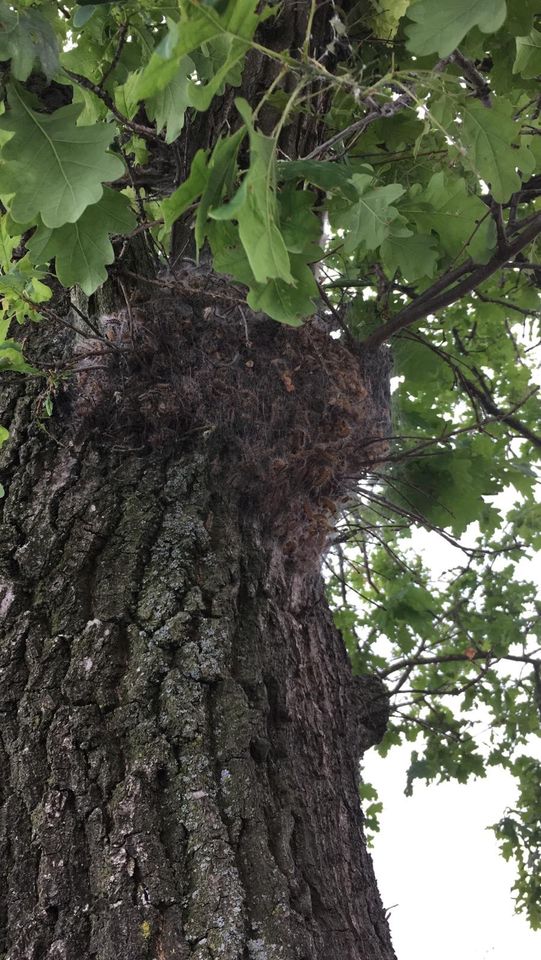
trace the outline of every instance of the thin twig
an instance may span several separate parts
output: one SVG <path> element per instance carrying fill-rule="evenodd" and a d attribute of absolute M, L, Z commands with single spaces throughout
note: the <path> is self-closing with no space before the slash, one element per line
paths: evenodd
<path fill-rule="evenodd" d="M 302 159 L 307 160 L 313 159 L 328 151 L 330 147 L 348 137 L 361 135 L 370 124 L 378 120 L 390 118 L 400 111 L 412 105 L 412 98 L 406 95 L 403 95 L 395 100 L 384 103 L 381 107 L 379 105 L 361 119 L 355 122 L 331 137 L 326 141 L 315 148 Z"/>
<path fill-rule="evenodd" d="M 119 27 L 119 37 L 117 47 L 113 56 L 111 62 L 102 76 L 99 86 L 103 89 L 106 82 L 117 65 L 127 38 L 128 25 L 128 21 L 127 21 Z"/>
<path fill-rule="evenodd" d="M 473 663 L 477 660 L 488 660 L 496 662 L 505 661 L 521 662 L 530 664 L 540 666 L 539 662 L 527 655 L 499 654 L 495 654 L 491 651 L 476 650 L 473 656 L 468 653 L 441 655 L 437 655 L 432 657 L 404 658 L 398 661 L 386 668 L 378 671 L 378 676 L 384 679 L 398 670 L 402 670 L 408 666 L 418 666 L 454 662 L 469 662 Z"/>
<path fill-rule="evenodd" d="M 463 55 L 457 48 L 451 55 L 440 61 L 436 66 L 435 71 L 440 72 L 448 63 L 455 64 L 461 71 L 462 75 L 468 84 L 474 96 L 482 102 L 487 107 L 491 107 L 491 88 L 486 78 L 477 69 L 474 63 Z"/>
<path fill-rule="evenodd" d="M 518 434 L 531 442 L 535 446 L 541 449 L 541 438 L 513 416 L 530 398 L 539 392 L 539 387 L 535 386 L 519 401 L 509 411 L 504 411 L 496 404 L 480 371 L 476 368 L 466 366 L 481 382 L 481 387 L 467 377 L 459 366 L 457 361 L 448 353 L 418 333 L 409 332 L 407 336 L 421 343 L 441 358 L 453 371 L 458 381 L 472 401 L 476 398 L 490 418 L 486 418 L 478 422 L 477 427 L 482 428 L 495 422 L 505 422 Z M 476 425 L 471 425 L 449 433 L 449 438 L 463 432 L 471 430 Z M 444 436 L 433 440 L 437 443 L 446 441 Z M 432 441 L 426 441 L 419 445 L 421 449 Z M 468 353 L 463 347 L 463 353 Z"/>
<path fill-rule="evenodd" d="M 130 120 L 126 117 L 117 109 L 111 96 L 99 85 L 95 83 L 88 78 L 63 67 L 63 72 L 72 80 L 80 86 L 94 93 L 107 107 L 120 124 L 136 133 L 145 139 L 162 144 L 163 142 L 153 129 L 146 126 Z"/>

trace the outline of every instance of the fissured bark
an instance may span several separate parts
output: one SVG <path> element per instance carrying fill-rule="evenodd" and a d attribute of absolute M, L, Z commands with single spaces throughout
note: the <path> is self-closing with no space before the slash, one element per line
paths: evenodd
<path fill-rule="evenodd" d="M 385 455 L 387 368 L 385 355 L 358 356 L 316 323 L 294 332 L 248 313 L 243 293 L 185 262 L 182 274 L 133 284 L 133 274 L 153 271 L 140 257 L 123 284 L 123 309 L 102 310 L 93 333 L 68 344 L 63 331 L 29 331 L 27 349 L 37 362 L 77 370 L 44 421 L 43 382 L 3 382 L 0 415 L 12 436 L 1 452 L 6 490 L 0 546 L 0 958 L 7 960 L 392 960 L 394 955 L 363 832 L 357 787 L 359 756 L 384 733 L 387 713 L 386 693 L 374 678 L 354 678 L 325 600 L 318 562 L 337 513 L 362 470 Z M 232 100 L 239 92 L 255 105 L 275 75 L 275 62 L 250 53 L 241 87 L 186 125 L 176 149 L 162 147 L 152 192 L 170 192 L 172 174 L 183 180 L 196 149 L 213 145 L 224 126 L 240 122 Z M 265 45 L 298 53 L 304 42 L 312 3 L 285 0 L 278 16 L 263 25 Z M 280 148 L 297 157 L 312 149 L 327 100 L 313 89 L 313 111 L 283 130 Z M 310 55 L 319 56 L 331 36 L 329 5 L 317 0 Z M 190 225 L 177 224 L 174 253 L 190 250 Z M 277 119 L 263 109 L 259 121 L 270 130 Z M 88 334 L 78 314 L 68 320 Z"/>
<path fill-rule="evenodd" d="M 387 708 L 385 692 L 376 680 L 353 678 L 340 635 L 332 625 L 317 561 L 323 534 L 313 515 L 328 514 L 342 478 L 316 477 L 314 468 L 337 423 L 350 416 L 349 433 L 361 429 L 359 417 L 339 405 L 337 372 L 346 362 L 345 347 L 320 332 L 286 330 L 236 311 L 223 321 L 222 306 L 185 294 L 176 311 L 181 349 L 170 361 L 172 393 L 154 368 L 159 388 L 148 400 L 148 332 L 166 308 L 131 316 L 132 359 L 127 362 L 121 314 L 102 321 L 104 340 L 74 348 L 80 372 L 57 401 L 53 419 L 35 422 L 40 383 L 7 382 L 2 391 L 3 422 L 11 424 L 12 438 L 3 449 L 6 489 L 1 546 L 0 737 L 0 957 L 12 960 L 390 960 L 394 955 L 363 832 L 357 787 L 359 754 L 384 733 Z M 268 450 L 253 482 L 244 423 L 253 417 L 255 434 L 272 408 L 290 416 L 296 403 L 305 428 L 297 438 L 277 428 L 266 439 L 278 446 L 278 468 Z M 282 481 L 294 513 L 264 487 Z M 178 437 L 171 439 L 173 394 L 177 402 Z M 324 405 L 304 412 L 318 394 L 309 389 L 317 381 Z M 199 349 L 202 373 L 196 393 L 194 363 Z M 92 391 L 110 392 L 92 407 Z M 223 399 L 221 410 L 214 394 L 213 374 Z M 303 490 L 307 508 L 296 528 Z M 364 428 L 373 445 L 374 418 Z M 231 438 L 244 431 L 242 446 L 236 448 Z M 302 355 L 306 376 L 293 364 Z M 160 440 L 160 415 L 168 421 Z M 110 360 L 104 342 L 113 342 Z"/>

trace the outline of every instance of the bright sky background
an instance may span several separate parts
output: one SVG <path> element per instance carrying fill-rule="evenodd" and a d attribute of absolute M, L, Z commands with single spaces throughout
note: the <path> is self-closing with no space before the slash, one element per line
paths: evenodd
<path fill-rule="evenodd" d="M 495 836 L 484 828 L 499 819 L 505 808 L 514 801 L 513 778 L 499 770 L 491 770 L 485 779 L 463 784 L 449 783 L 427 786 L 416 780 L 412 798 L 403 795 L 409 751 L 395 748 L 384 760 L 373 751 L 367 753 L 364 764 L 365 775 L 378 789 L 384 804 L 380 834 L 376 837 L 372 853 L 378 882 L 384 905 L 390 912 L 391 931 L 398 960 L 538 960 L 541 956 L 541 932 L 533 932 L 521 915 L 514 914 L 511 890 L 515 869 L 500 856 Z"/>
<path fill-rule="evenodd" d="M 516 792 L 513 778 L 506 771 L 491 768 L 484 779 L 470 780 L 467 784 L 449 783 L 427 785 L 416 779 L 412 798 L 404 795 L 410 750 L 408 746 L 392 749 L 384 760 L 372 749 L 363 760 L 364 777 L 377 788 L 384 805 L 380 833 L 376 836 L 372 853 L 383 904 L 390 912 L 390 925 L 398 960 L 541 960 L 541 931 L 533 932 L 522 915 L 515 914 L 511 890 L 515 877 L 513 861 L 506 863 L 500 854 L 495 836 L 487 827 L 500 819 L 506 808 L 513 805 Z M 459 552 L 433 533 L 416 531 L 410 543 L 421 553 L 436 577 L 457 563 Z M 519 574 L 541 584 L 541 568 L 524 559 L 519 566 Z M 535 740 L 529 753 L 541 757 L 540 740 Z M 514 497 L 508 492 L 497 505 L 508 506 Z"/>

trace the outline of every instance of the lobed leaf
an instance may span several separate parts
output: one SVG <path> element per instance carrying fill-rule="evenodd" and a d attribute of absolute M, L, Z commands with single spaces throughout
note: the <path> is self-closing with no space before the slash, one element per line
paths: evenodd
<path fill-rule="evenodd" d="M 106 266 L 114 261 L 114 252 L 109 236 L 127 234 L 136 227 L 137 222 L 127 197 L 106 187 L 100 202 L 87 207 L 77 222 L 65 224 L 53 230 L 44 226 L 39 227 L 27 245 L 31 257 L 36 264 L 46 264 L 55 257 L 57 277 L 66 288 L 78 284 L 89 297 L 107 278 Z"/>
<path fill-rule="evenodd" d="M 15 221 L 22 224 L 33 223 L 40 217 L 46 227 L 55 228 L 77 220 L 88 206 L 98 201 L 103 194 L 103 182 L 117 180 L 125 169 L 122 160 L 106 151 L 116 132 L 113 124 L 95 124 L 86 128 L 75 125 L 83 105 L 72 104 L 61 108 L 50 114 L 38 113 L 32 109 L 18 87 L 12 86 L 9 96 L 10 109 L 0 120 L 0 130 L 12 135 L 1 151 L 0 190 Z"/>
<path fill-rule="evenodd" d="M 505 0 L 452 0 L 448 3 L 443 3 L 439 0 L 421 0 L 408 8 L 407 17 L 414 22 L 406 27 L 408 38 L 408 48 L 415 54 L 422 56 L 437 52 L 440 57 L 447 57 L 456 49 L 469 31 L 476 26 L 484 33 L 491 33 L 499 30 L 505 20 L 507 11 Z"/>
<path fill-rule="evenodd" d="M 237 99 L 236 104 L 247 127 L 250 140 L 250 165 L 236 194 L 229 203 L 208 212 L 213 219 L 236 219 L 239 227 L 239 234 L 256 281 L 262 283 L 269 279 L 279 279 L 288 284 L 294 284 L 288 253 L 280 230 L 276 197 L 275 140 L 256 131 L 253 126 L 251 109 L 245 100 Z"/>
<path fill-rule="evenodd" d="M 370 174 L 354 174 L 349 178 L 356 191 L 357 199 L 355 203 L 341 204 L 331 212 L 331 221 L 334 228 L 344 230 L 344 251 L 348 254 L 360 246 L 368 250 L 373 250 L 380 246 L 391 232 L 391 223 L 400 215 L 393 203 L 405 193 L 404 188 L 399 184 L 393 183 L 382 186 L 372 186 L 374 180 Z"/>
<path fill-rule="evenodd" d="M 27 80 L 36 62 L 47 78 L 51 79 L 57 70 L 59 62 L 59 41 L 51 23 L 40 11 L 32 7 L 15 9 L 4 3 L 0 3 L 0 61 L 11 60 L 11 73 L 14 79 L 21 81 Z"/>
<path fill-rule="evenodd" d="M 516 37 L 516 57 L 513 66 L 513 74 L 519 73 L 526 79 L 531 79 L 541 74 L 541 32 L 533 28 L 528 36 L 520 36 Z"/>
<path fill-rule="evenodd" d="M 535 166 L 535 160 L 528 147 L 517 144 L 519 128 L 514 117 L 514 106 L 508 101 L 497 98 L 490 109 L 475 101 L 466 105 L 463 111 L 463 121 L 461 140 L 467 150 L 467 154 L 475 170 L 490 186 L 492 195 L 497 202 L 506 202 L 514 192 L 520 189 L 523 178 L 532 173 Z"/>
<path fill-rule="evenodd" d="M 447 175 L 442 171 L 433 175 L 426 186 L 415 185 L 411 188 L 407 198 L 398 208 L 421 230 L 427 232 L 434 231 L 438 236 L 443 251 L 452 257 L 465 252 L 478 262 L 484 262 L 491 254 L 495 245 L 495 231 L 486 206 L 480 198 L 471 193 L 464 179 L 455 175 Z"/>

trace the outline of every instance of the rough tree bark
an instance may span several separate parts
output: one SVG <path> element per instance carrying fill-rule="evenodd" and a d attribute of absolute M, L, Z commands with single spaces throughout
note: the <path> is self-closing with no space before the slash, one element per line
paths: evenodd
<path fill-rule="evenodd" d="M 221 332 L 218 316 L 176 305 L 177 346 L 186 356 L 167 393 L 162 369 L 152 398 L 141 372 L 145 349 L 134 350 L 121 401 L 106 389 L 124 363 L 111 351 L 110 369 L 89 370 L 88 358 L 46 435 L 35 426 L 32 390 L 6 384 L 1 403 L 11 426 L 2 545 L 2 632 L 0 686 L 2 771 L 0 836 L 3 869 L 0 900 L 1 950 L 8 960 L 55 958 L 282 958 L 374 960 L 394 956 L 365 843 L 356 786 L 359 753 L 383 734 L 387 699 L 376 681 L 353 679 L 340 636 L 332 625 L 316 560 L 323 540 L 323 502 L 336 495 L 336 474 L 321 476 L 322 458 L 332 450 L 343 471 L 360 442 L 335 436 L 350 400 L 337 371 L 351 378 L 345 349 L 313 331 L 275 330 L 276 324 L 249 319 L 255 349 L 246 346 L 244 324 L 230 317 Z M 165 409 L 198 389 L 191 362 L 202 345 L 204 377 L 196 399 L 200 413 L 174 411 L 179 437 L 164 435 Z M 145 433 L 142 443 L 130 431 L 132 389 L 140 399 L 132 429 Z M 368 395 L 355 398 L 366 415 Z"/>
<path fill-rule="evenodd" d="M 324 597 L 319 561 L 337 505 L 382 448 L 374 441 L 385 432 L 387 364 L 382 351 L 362 358 L 312 324 L 298 332 L 250 314 L 234 286 L 188 264 L 181 273 L 142 287 L 124 277 L 121 306 L 100 313 L 100 336 L 75 338 L 60 326 L 43 348 L 41 331 L 28 331 L 29 349 L 43 364 L 61 356 L 76 369 L 49 420 L 39 424 L 40 383 L 3 382 L 0 416 L 12 433 L 2 452 L 6 497 L 2 502 L 0 688 L 0 956 L 5 960 L 389 960 L 395 955 L 363 836 L 357 786 L 359 756 L 385 731 L 386 693 L 375 679 L 354 679 Z"/>

